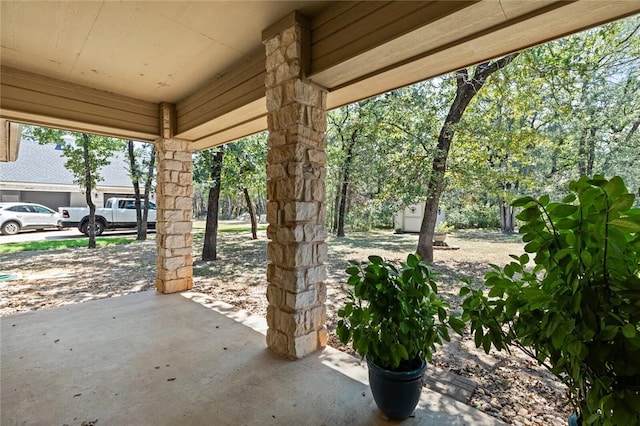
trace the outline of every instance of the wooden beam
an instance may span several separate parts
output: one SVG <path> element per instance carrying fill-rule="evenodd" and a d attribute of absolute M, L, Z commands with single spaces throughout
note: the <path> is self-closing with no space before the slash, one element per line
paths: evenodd
<path fill-rule="evenodd" d="M 248 60 L 234 67 L 231 71 L 215 80 L 200 90 L 177 104 L 177 134 L 192 141 L 198 139 L 225 126 L 211 125 L 212 121 L 216 121 L 234 111 L 245 108 L 246 104 L 252 104 L 256 101 L 265 98 L 265 88 L 264 81 L 266 74 L 265 64 L 266 56 L 263 48 L 260 52 L 255 54 Z M 262 102 L 262 108 L 257 111 L 258 116 L 266 114 L 266 103 Z M 251 117 L 241 116 L 239 120 L 244 121 L 255 116 Z M 254 108 L 243 113 L 253 113 Z"/>
<path fill-rule="evenodd" d="M 30 124 L 59 128 L 138 140 L 156 140 L 159 135 L 158 107 L 155 103 L 138 100 L 51 78 L 6 67 L 0 67 L 0 118 Z"/>
<path fill-rule="evenodd" d="M 430 27 L 434 23 L 454 15 L 459 16 L 461 11 L 477 3 L 473 1 L 432 1 L 424 2 L 389 1 L 385 2 L 361 2 L 354 5 L 337 5 L 338 10 L 330 9 L 313 20 L 311 25 L 312 63 L 312 74 L 316 74 L 364 54 L 421 28 Z M 370 57 L 366 63 L 362 63 L 365 69 L 374 69 L 398 56 L 402 52 L 394 51 L 392 58 L 382 57 Z M 430 37 L 408 46 L 403 46 L 403 49 L 420 49 L 422 44 L 427 43 Z M 438 32 L 433 30 L 431 37 L 438 36 Z M 448 27 L 447 33 L 457 33 Z M 496 9 L 500 11 L 500 6 L 496 2 Z M 482 25 L 481 21 L 475 25 Z"/>
<path fill-rule="evenodd" d="M 21 138 L 21 126 L 19 123 L 15 123 L 2 119 L 0 122 L 0 162 L 13 162 L 17 160 L 19 150 L 19 146 Z"/>
<path fill-rule="evenodd" d="M 265 130 L 267 126 L 266 115 L 266 98 L 261 98 L 251 102 L 247 103 L 242 107 L 220 116 L 213 120 L 198 127 L 176 135 L 179 138 L 193 141 L 193 150 L 204 149 L 212 147 L 228 142 Z"/>
<path fill-rule="evenodd" d="M 267 122 L 266 115 L 234 126 L 214 134 L 202 138 L 192 143 L 192 150 L 202 150 L 221 145 L 266 130 L 267 126 Z"/>

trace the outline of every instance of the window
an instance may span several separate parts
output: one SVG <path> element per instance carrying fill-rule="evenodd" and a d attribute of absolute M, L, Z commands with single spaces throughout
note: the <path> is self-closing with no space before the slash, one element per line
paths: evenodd
<path fill-rule="evenodd" d="M 29 208 L 28 210 L 27 206 L 21 205 L 18 205 L 7 208 L 6 210 L 25 213 L 29 212 Z"/>
<path fill-rule="evenodd" d="M 33 212 L 38 213 L 45 214 L 49 214 L 54 213 L 53 211 L 49 209 L 42 206 L 30 206 Z"/>
<path fill-rule="evenodd" d="M 135 200 L 125 199 L 121 200 L 119 200 L 118 204 L 118 208 L 121 209 L 135 209 Z"/>

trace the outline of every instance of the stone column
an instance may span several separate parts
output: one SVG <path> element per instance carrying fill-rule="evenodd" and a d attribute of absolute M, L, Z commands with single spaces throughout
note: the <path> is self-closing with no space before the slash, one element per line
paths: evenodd
<path fill-rule="evenodd" d="M 191 289 L 193 287 L 192 270 L 193 261 L 192 254 L 192 174 L 193 170 L 192 155 L 188 141 L 174 138 L 175 130 L 175 108 L 169 104 L 160 104 L 160 117 L 162 125 L 162 138 L 155 141 L 157 168 L 156 204 L 157 208 L 156 237 L 157 250 L 156 267 L 156 289 L 162 293 L 172 293 Z"/>
<path fill-rule="evenodd" d="M 293 13 L 263 33 L 263 41 L 266 47 L 266 93 L 268 116 L 267 198 L 268 244 L 267 296 L 269 303 L 267 314 L 267 344 L 271 350 L 288 358 L 300 358 L 326 345 L 327 338 L 325 301 L 326 297 L 326 270 L 324 264 L 327 258 L 325 217 L 326 109 L 326 91 L 305 79 L 305 61 L 308 51 L 308 25 L 300 14 Z"/>

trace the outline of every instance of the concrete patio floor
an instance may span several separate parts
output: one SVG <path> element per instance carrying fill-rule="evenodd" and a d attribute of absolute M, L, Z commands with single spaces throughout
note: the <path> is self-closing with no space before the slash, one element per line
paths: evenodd
<path fill-rule="evenodd" d="M 265 320 L 197 293 L 161 295 L 151 291 L 1 318 L 0 399 L 0 425 L 335 425 L 370 425 L 402 423 L 408 425 L 498 425 L 503 423 L 473 408 L 425 388 L 414 417 L 402 422 L 388 422 L 377 409 L 367 384 L 367 369 L 359 359 L 329 347 L 302 360 L 288 361 L 273 354 L 265 347 Z"/>

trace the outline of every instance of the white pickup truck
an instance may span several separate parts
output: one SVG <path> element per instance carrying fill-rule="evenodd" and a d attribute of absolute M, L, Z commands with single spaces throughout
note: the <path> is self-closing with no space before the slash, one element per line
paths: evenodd
<path fill-rule="evenodd" d="M 135 228 L 137 224 L 135 205 L 135 200 L 128 198 L 112 198 L 107 200 L 104 208 L 96 208 L 95 215 L 95 235 L 98 236 L 102 234 L 105 229 L 128 228 Z M 89 207 L 60 207 L 59 211 L 61 218 L 60 223 L 62 227 L 77 227 L 79 231 L 88 236 L 89 211 Z M 147 224 L 149 228 L 155 228 L 156 216 L 156 207 L 154 203 L 149 202 L 149 207 Z"/>

